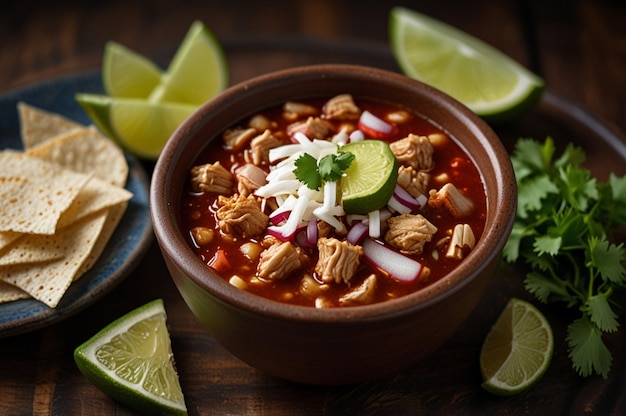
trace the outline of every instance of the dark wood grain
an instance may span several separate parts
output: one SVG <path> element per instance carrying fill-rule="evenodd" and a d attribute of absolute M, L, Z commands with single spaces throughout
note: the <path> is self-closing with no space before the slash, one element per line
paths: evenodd
<path fill-rule="evenodd" d="M 391 378 L 361 385 L 329 388 L 297 385 L 268 377 L 234 358 L 211 338 L 190 313 L 167 274 L 157 247 L 152 246 L 144 261 L 116 290 L 88 309 L 51 327 L 0 341 L 0 414 L 5 415 L 130 415 L 135 413 L 104 395 L 79 373 L 72 358 L 74 348 L 115 318 L 156 297 L 164 298 L 180 378 L 191 414 L 308 415 L 500 414 L 515 415 L 530 414 L 615 415 L 626 414 L 626 336 L 623 331 L 605 339 L 614 353 L 613 369 L 608 379 L 578 377 L 571 368 L 564 339 L 566 326 L 572 317 L 557 306 L 540 306 L 553 326 L 557 342 L 553 362 L 541 382 L 527 393 L 509 398 L 493 397 L 481 389 L 478 356 L 482 339 L 510 296 L 529 298 L 522 288 L 520 272 L 504 264 L 477 308 L 457 334 L 429 359 Z M 0 2 L 0 93 L 52 77 L 99 68 L 105 43 L 112 39 L 161 62 L 167 62 L 194 18 L 206 22 L 227 47 L 234 83 L 274 69 L 322 61 L 355 62 L 396 69 L 387 45 L 387 17 L 391 5 L 381 1 L 349 1 L 315 0 L 250 2 L 242 0 L 222 2 L 166 1 L 42 1 Z M 455 1 L 397 1 L 450 23 L 498 47 L 544 77 L 552 94 L 593 116 L 592 122 L 575 118 L 575 111 L 562 111 L 562 105 L 548 102 L 520 121 L 496 129 L 508 146 L 518 135 L 537 136 L 555 135 L 560 144 L 574 139 L 591 153 L 590 164 L 595 173 L 605 177 L 610 171 L 625 174 L 624 156 L 604 140 L 609 135 L 623 141 L 626 116 L 626 8 L 621 1 Z M 594 126 L 606 127 L 598 139 Z"/>

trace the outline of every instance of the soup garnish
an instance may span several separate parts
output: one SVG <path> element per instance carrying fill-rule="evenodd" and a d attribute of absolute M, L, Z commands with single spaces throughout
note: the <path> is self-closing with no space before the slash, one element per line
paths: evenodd
<path fill-rule="evenodd" d="M 202 153 L 191 171 L 182 207 L 182 226 L 189 231 L 190 245 L 199 258 L 223 278 L 239 288 L 281 302 L 318 307 L 356 306 L 380 302 L 406 295 L 435 282 L 455 268 L 474 247 L 484 228 L 486 200 L 480 174 L 469 157 L 451 137 L 415 112 L 384 102 L 362 99 L 356 100 L 349 94 L 342 94 L 327 100 L 307 99 L 267 109 L 227 130 Z"/>

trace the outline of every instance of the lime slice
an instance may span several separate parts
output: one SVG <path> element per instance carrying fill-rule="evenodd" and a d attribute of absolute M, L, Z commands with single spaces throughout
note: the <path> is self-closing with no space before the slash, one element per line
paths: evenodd
<path fill-rule="evenodd" d="M 508 303 L 487 336 L 482 347 L 480 355 L 480 365 L 483 378 L 483 388 L 497 395 L 514 395 L 526 390 L 542 377 L 549 365 L 553 350 L 553 334 L 548 321 L 532 304 L 518 299 L 513 298 Z"/>
<path fill-rule="evenodd" d="M 398 162 L 387 143 L 379 140 L 364 140 L 347 144 L 341 148 L 342 151 L 354 153 L 355 158 L 349 167 L 344 171 L 344 175 L 341 179 L 341 191 L 343 208 L 347 213 L 360 214 L 366 214 L 384 207 L 392 196 L 397 183 L 398 169 Z"/>
<path fill-rule="evenodd" d="M 162 72 L 158 66 L 148 59 L 115 42 L 107 42 L 105 49 L 102 67 L 102 75 L 103 83 L 106 94 L 112 97 L 125 98 L 147 98 L 154 89 L 160 83 Z"/>
<path fill-rule="evenodd" d="M 174 131 L 196 108 L 192 105 L 173 103 L 152 103 L 143 99 L 121 98 L 114 98 L 103 95 L 80 93 L 75 98 L 98 128 L 106 135 L 114 140 L 123 148 L 135 155 L 145 159 L 153 160 L 157 158 L 168 139 Z"/>
<path fill-rule="evenodd" d="M 497 122 L 508 120 L 518 116 L 533 106 L 540 98 L 544 85 L 543 80 L 509 57 L 484 42 L 442 22 L 402 7 L 396 7 L 391 10 L 389 25 L 390 41 L 394 55 L 402 71 L 408 76 L 429 84 L 453 97 L 487 120 Z"/>
<path fill-rule="evenodd" d="M 218 40 L 203 23 L 197 21 L 193 23 L 171 62 L 159 85 L 152 93 L 149 100 L 155 102 L 176 102 L 195 105 L 200 105 L 211 98 L 225 88 L 228 84 L 228 71 L 226 58 Z"/>
<path fill-rule="evenodd" d="M 74 351 L 74 359 L 80 371 L 95 385 L 110 396 L 134 409 L 146 414 L 170 414 L 183 415 L 187 414 L 184 398 L 175 368 L 169 334 L 166 324 L 166 314 L 162 300 L 157 299 L 130 312 L 110 324 Z"/>

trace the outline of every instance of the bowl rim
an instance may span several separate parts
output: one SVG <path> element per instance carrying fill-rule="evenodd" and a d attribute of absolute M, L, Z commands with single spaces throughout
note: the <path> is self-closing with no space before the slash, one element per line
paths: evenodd
<path fill-rule="evenodd" d="M 170 260 L 190 281 L 221 301 L 248 312 L 286 320 L 325 323 L 346 324 L 356 321 L 377 321 L 427 308 L 455 294 L 473 281 L 494 258 L 499 257 L 506 241 L 502 234 L 509 235 L 513 225 L 516 197 L 515 178 L 508 154 L 500 140 L 488 124 L 460 102 L 433 87 L 395 72 L 361 65 L 341 64 L 316 64 L 279 70 L 251 78 L 230 87 L 202 105 L 176 129 L 166 144 L 154 167 L 150 192 L 150 211 L 157 241 L 162 251 L 169 253 Z M 172 172 L 175 162 L 183 152 L 183 144 L 202 128 L 207 114 L 218 112 L 222 106 L 227 106 L 259 90 L 284 87 L 294 83 L 334 78 L 332 77 L 355 79 L 366 82 L 380 82 L 405 88 L 408 94 L 418 94 L 431 97 L 468 127 L 472 135 L 489 144 L 484 150 L 490 160 L 499 161 L 491 166 L 496 176 L 497 192 L 494 215 L 490 219 L 488 205 L 485 227 L 479 244 L 460 265 L 438 281 L 418 291 L 395 299 L 373 304 L 336 308 L 319 308 L 288 304 L 265 298 L 237 288 L 218 276 L 203 279 L 197 276 L 210 276 L 214 273 L 193 253 L 185 239 L 177 221 L 167 221 L 174 216 L 176 209 L 168 192 L 173 181 Z M 225 128 L 239 120 L 225 122 Z M 196 150 L 193 161 L 202 150 Z M 483 168 L 477 166 L 482 177 Z"/>

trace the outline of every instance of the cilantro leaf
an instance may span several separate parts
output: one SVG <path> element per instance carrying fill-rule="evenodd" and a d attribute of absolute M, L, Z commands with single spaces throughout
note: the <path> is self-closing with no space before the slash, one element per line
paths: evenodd
<path fill-rule="evenodd" d="M 530 211 L 541 210 L 544 200 L 551 194 L 559 194 L 559 189 L 547 175 L 542 175 L 540 176 L 532 177 L 521 183 L 518 183 L 518 215 L 522 218 L 528 217 Z"/>
<path fill-rule="evenodd" d="M 591 204 L 592 200 L 597 200 L 599 193 L 596 184 L 596 180 L 590 177 L 590 172 L 583 169 L 573 167 L 573 165 L 569 165 L 560 171 L 560 176 L 563 183 L 561 192 L 566 200 L 573 206 L 582 211 L 586 211 Z"/>
<path fill-rule="evenodd" d="M 540 172 L 546 170 L 550 165 L 555 149 L 553 140 L 550 138 L 546 139 L 543 145 L 532 139 L 528 138 L 518 139 L 516 144 L 514 158 L 531 171 L 538 171 Z"/>
<path fill-rule="evenodd" d="M 559 236 L 541 235 L 536 237 L 534 241 L 534 250 L 540 255 L 546 253 L 552 255 L 554 255 L 558 253 L 561 247 L 562 242 L 562 238 Z"/>
<path fill-rule="evenodd" d="M 296 159 L 294 173 L 297 179 L 301 182 L 307 185 L 308 189 L 319 190 L 322 184 L 322 179 L 317 168 L 317 159 L 306 152 Z"/>
<path fill-rule="evenodd" d="M 594 373 L 600 374 L 603 378 L 607 378 L 611 366 L 612 360 L 610 352 L 602 341 L 602 333 L 586 316 L 576 320 L 568 326 L 567 340 L 569 347 L 569 355 L 573 363 L 575 369 L 583 376 L 588 376 Z"/>
<path fill-rule="evenodd" d="M 610 306 L 606 294 L 602 294 L 600 295 L 592 296 L 586 301 L 582 308 L 588 314 L 591 321 L 601 330 L 607 332 L 613 332 L 617 331 L 619 324 L 617 320 L 617 316 Z"/>
<path fill-rule="evenodd" d="M 513 224 L 513 228 L 508 240 L 503 250 L 503 256 L 507 262 L 513 263 L 519 258 L 520 254 L 520 246 L 522 238 L 525 236 L 525 227 L 517 223 Z"/>
<path fill-rule="evenodd" d="M 341 152 L 338 154 L 330 154 L 322 157 L 319 163 L 319 173 L 323 181 L 328 182 L 332 182 L 337 181 L 341 178 L 343 171 L 347 169 L 355 158 L 354 154 L 347 152 Z"/>
<path fill-rule="evenodd" d="M 611 172 L 608 182 L 611 190 L 611 196 L 614 202 L 612 207 L 614 211 L 610 214 L 616 224 L 626 224 L 626 175 L 620 178 Z"/>
<path fill-rule="evenodd" d="M 324 182 L 334 182 L 340 180 L 344 170 L 347 169 L 355 158 L 354 154 L 347 152 L 340 152 L 337 154 L 330 154 L 323 156 L 319 161 L 319 165 L 317 159 L 306 152 L 296 159 L 294 173 L 297 179 L 307 185 L 308 188 L 318 191 Z"/>
<path fill-rule="evenodd" d="M 537 298 L 541 303 L 547 303 L 551 300 L 554 299 L 567 300 L 570 296 L 565 285 L 556 280 L 552 279 L 543 273 L 535 272 L 531 272 L 526 277 L 524 284 L 525 288 Z"/>
<path fill-rule="evenodd" d="M 617 246 L 608 242 L 605 237 L 601 238 L 594 236 L 589 238 L 588 249 L 587 254 L 589 266 L 597 269 L 602 279 L 609 282 L 626 284 L 626 268 L 624 265 L 626 262 L 626 255 L 623 249 L 623 243 Z"/>
<path fill-rule="evenodd" d="M 586 160 L 586 156 L 584 152 L 580 147 L 576 146 L 572 143 L 568 143 L 562 155 L 554 162 L 554 166 L 558 168 L 564 167 L 570 165 L 576 167 L 580 166 Z"/>

